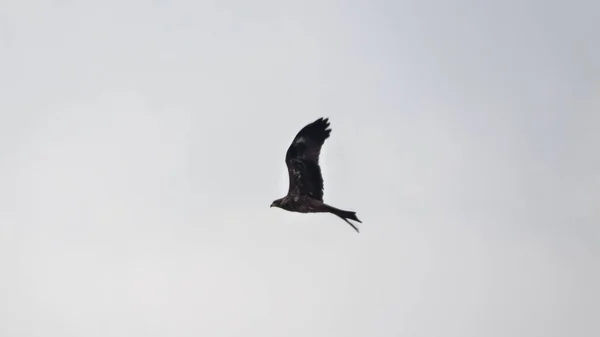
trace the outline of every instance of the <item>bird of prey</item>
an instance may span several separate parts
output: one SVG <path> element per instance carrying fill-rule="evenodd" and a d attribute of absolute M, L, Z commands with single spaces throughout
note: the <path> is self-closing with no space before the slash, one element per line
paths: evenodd
<path fill-rule="evenodd" d="M 319 159 L 321 148 L 324 142 L 330 135 L 329 122 L 328 118 L 320 118 L 300 130 L 293 140 L 287 151 L 285 159 L 289 177 L 289 186 L 287 196 L 273 201 L 270 207 L 277 207 L 289 211 L 303 213 L 331 213 L 341 218 L 358 232 L 358 228 L 346 219 L 352 220 L 362 223 L 353 211 L 342 210 L 326 204 L 323 200 L 323 180 L 319 163 Z"/>

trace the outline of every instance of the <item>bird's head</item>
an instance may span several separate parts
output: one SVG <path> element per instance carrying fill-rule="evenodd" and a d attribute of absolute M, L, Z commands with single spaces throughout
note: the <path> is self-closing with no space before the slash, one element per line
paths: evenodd
<path fill-rule="evenodd" d="M 274 200 L 270 206 L 271 207 L 277 207 L 281 208 L 282 199 L 276 199 L 278 200 Z"/>

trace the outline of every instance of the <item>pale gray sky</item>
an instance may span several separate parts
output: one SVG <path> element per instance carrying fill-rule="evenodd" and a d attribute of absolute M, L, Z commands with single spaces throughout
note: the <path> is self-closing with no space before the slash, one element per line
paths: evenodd
<path fill-rule="evenodd" d="M 600 207 L 600 5 L 593 1 L 316 1 L 101 1 L 95 2 L 1 0 L 0 9 L 0 337 L 294 336 L 555 337 L 600 335 Z M 270 203 L 287 192 L 284 152 L 299 128 L 321 116 L 330 117 L 333 131 L 322 152 L 326 202 L 355 211 L 363 222 L 360 235 L 333 215 L 305 215 L 269 208 Z"/>

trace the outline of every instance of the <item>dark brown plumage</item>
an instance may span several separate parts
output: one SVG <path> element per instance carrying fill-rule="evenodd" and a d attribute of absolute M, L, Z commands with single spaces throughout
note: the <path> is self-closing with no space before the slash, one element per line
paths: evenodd
<path fill-rule="evenodd" d="M 321 148 L 325 140 L 330 136 L 331 130 L 329 127 L 329 122 L 327 118 L 319 118 L 314 122 L 307 125 L 298 132 L 287 151 L 285 159 L 289 176 L 289 186 L 287 195 L 272 202 L 271 207 L 278 207 L 288 211 L 304 213 L 331 213 L 341 218 L 351 226 L 358 232 L 358 228 L 346 219 L 350 219 L 362 223 L 357 217 L 355 212 L 343 210 L 333 207 L 324 203 L 323 198 L 323 180 L 319 163 L 319 159 Z"/>

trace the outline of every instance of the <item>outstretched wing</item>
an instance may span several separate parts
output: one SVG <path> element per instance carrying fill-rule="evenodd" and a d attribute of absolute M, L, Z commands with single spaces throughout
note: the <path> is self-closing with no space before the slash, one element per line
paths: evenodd
<path fill-rule="evenodd" d="M 329 123 L 328 118 L 320 118 L 312 123 L 307 125 L 298 132 L 287 151 L 285 159 L 289 175 L 289 184 L 288 195 L 302 195 L 309 196 L 315 199 L 323 201 L 323 180 L 319 164 L 319 157 L 322 146 L 324 142 L 330 135 Z"/>

